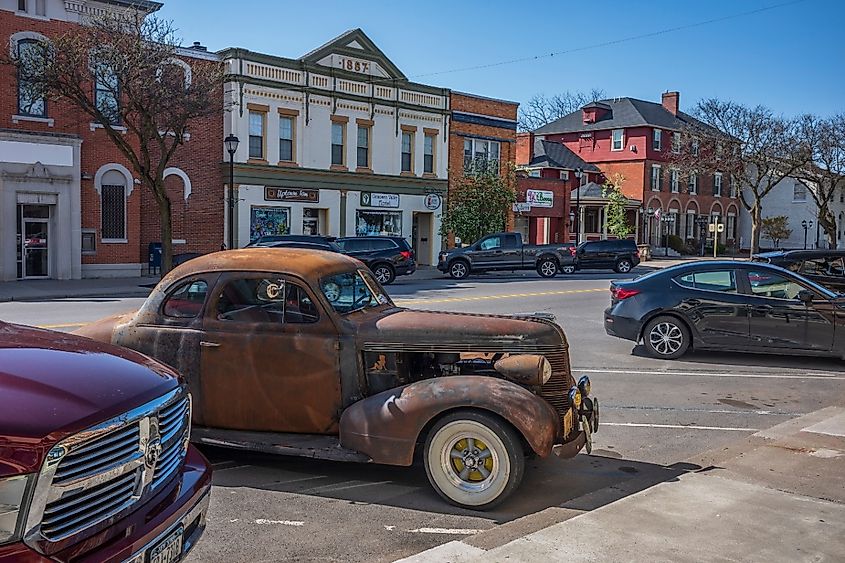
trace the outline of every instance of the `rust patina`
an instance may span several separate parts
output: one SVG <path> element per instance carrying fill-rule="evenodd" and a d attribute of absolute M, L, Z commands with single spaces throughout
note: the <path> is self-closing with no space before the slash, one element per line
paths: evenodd
<path fill-rule="evenodd" d="M 459 408 L 489 412 L 513 426 L 529 448 L 542 457 L 561 450 L 575 456 L 584 440 L 578 416 L 566 397 L 575 384 L 569 369 L 567 341 L 560 327 L 547 319 L 407 310 L 396 306 L 386 295 L 364 309 L 339 314 L 324 292 L 320 281 L 339 274 L 367 271 L 359 261 L 338 254 L 298 249 L 247 249 L 214 253 L 187 262 L 166 275 L 138 311 L 111 317 L 80 329 L 78 334 L 132 348 L 179 369 L 194 394 L 197 435 L 236 447 L 260 448 L 264 435 L 268 450 L 350 460 L 349 452 L 382 464 L 410 465 L 415 449 L 438 418 Z M 228 284 L 241 280 L 273 280 L 272 297 L 290 285 L 300 288 L 299 299 L 315 309 L 308 322 L 269 322 L 265 319 L 225 319 L 218 314 Z M 190 281 L 207 288 L 192 317 L 175 318 L 164 313 L 166 302 Z M 536 370 L 544 368 L 552 374 L 546 383 L 537 380 Z M 311 434 L 320 447 L 301 446 Z M 524 358 L 501 363 L 497 371 L 496 362 L 525 354 Z M 384 290 L 367 278 L 378 294 Z M 338 448 L 324 446 L 334 438 Z"/>

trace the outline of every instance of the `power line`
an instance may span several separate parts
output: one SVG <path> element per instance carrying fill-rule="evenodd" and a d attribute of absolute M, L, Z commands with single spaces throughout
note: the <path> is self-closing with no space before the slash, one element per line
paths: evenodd
<path fill-rule="evenodd" d="M 641 39 L 649 38 L 712 24 L 756 14 L 804 2 L 808 0 L 794 0 L 747 11 L 693 23 L 660 30 L 590 45 L 553 52 L 546 54 L 537 55 L 473 66 L 420 74 L 410 77 L 415 79 L 446 74 L 478 70 L 513 64 L 532 61 L 604 47 Z"/>

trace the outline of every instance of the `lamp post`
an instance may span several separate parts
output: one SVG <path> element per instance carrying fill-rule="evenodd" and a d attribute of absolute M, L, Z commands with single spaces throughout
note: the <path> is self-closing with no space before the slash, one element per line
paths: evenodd
<path fill-rule="evenodd" d="M 813 228 L 813 222 L 812 220 L 808 222 L 806 220 L 802 220 L 801 225 L 804 231 L 804 239 L 803 248 L 806 249 L 807 247 L 807 242 L 808 230 Z"/>
<path fill-rule="evenodd" d="M 706 236 L 705 229 L 709 223 L 709 219 L 704 215 L 700 215 L 696 220 L 699 227 L 700 249 L 700 256 L 704 257 L 705 250 Z"/>
<path fill-rule="evenodd" d="M 665 256 L 668 257 L 669 243 L 669 231 L 675 220 L 674 214 L 668 213 L 661 217 L 661 223 L 665 224 L 665 227 L 661 231 L 665 230 L 665 236 L 664 240 L 665 244 Z M 664 234 L 662 231 L 660 234 Z"/>
<path fill-rule="evenodd" d="M 576 245 L 580 244 L 580 195 L 581 179 L 583 172 L 581 168 L 577 168 L 574 170 L 574 174 L 577 180 L 576 193 L 576 207 L 575 218 L 576 224 Z"/>
<path fill-rule="evenodd" d="M 237 150 L 239 143 L 239 139 L 231 133 L 224 140 L 224 144 L 229 156 L 229 184 L 228 207 L 228 248 L 232 250 L 235 246 L 234 225 L 235 202 L 234 179 L 234 156 Z"/>

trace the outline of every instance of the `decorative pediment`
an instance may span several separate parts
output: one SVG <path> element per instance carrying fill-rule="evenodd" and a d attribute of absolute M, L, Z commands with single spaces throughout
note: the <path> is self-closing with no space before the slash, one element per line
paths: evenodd
<path fill-rule="evenodd" d="M 11 171 L 7 171 L 2 174 L 3 179 L 18 182 L 55 183 L 55 182 L 66 183 L 72 182 L 74 178 L 70 175 L 52 174 L 46 165 L 40 162 L 36 162 L 22 171 L 15 172 Z"/>
<path fill-rule="evenodd" d="M 332 68 L 360 75 L 391 79 L 406 80 L 405 76 L 367 36 L 360 28 L 348 31 L 300 58 L 303 62 Z"/>

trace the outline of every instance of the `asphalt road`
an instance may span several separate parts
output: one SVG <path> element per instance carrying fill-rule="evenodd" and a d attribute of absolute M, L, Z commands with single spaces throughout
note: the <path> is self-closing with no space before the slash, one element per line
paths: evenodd
<path fill-rule="evenodd" d="M 845 377 L 841 361 L 722 353 L 692 353 L 677 361 L 659 361 L 648 358 L 632 343 L 605 336 L 601 313 L 609 302 L 608 283 L 613 274 L 583 274 L 546 280 L 532 274 L 491 274 L 459 282 L 446 279 L 424 280 L 400 279 L 388 289 L 398 304 L 415 308 L 488 313 L 513 313 L 543 311 L 554 313 L 568 335 L 574 375 L 589 374 L 602 408 L 602 423 L 592 455 L 580 455 L 572 460 L 529 460 L 525 481 L 515 495 L 499 509 L 485 513 L 460 510 L 443 503 L 429 487 L 422 467 L 400 468 L 336 463 L 205 449 L 215 468 L 215 487 L 206 535 L 188 559 L 195 561 L 390 561 L 565 502 L 629 479 L 646 476 L 656 483 L 697 468 L 685 461 L 704 451 L 719 449 L 754 432 L 834 403 L 845 392 Z M 0 319 L 70 330 L 77 324 L 137 307 L 143 300 L 108 298 L 0 304 Z"/>

